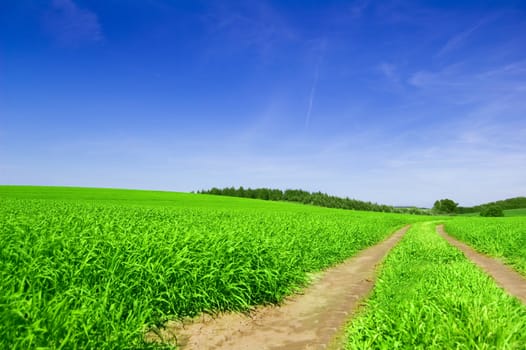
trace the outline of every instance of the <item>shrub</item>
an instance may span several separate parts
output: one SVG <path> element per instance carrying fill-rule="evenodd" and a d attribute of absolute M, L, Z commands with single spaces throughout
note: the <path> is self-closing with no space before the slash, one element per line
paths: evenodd
<path fill-rule="evenodd" d="M 503 211 L 501 207 L 496 205 L 489 205 L 491 206 L 487 206 L 481 210 L 480 215 L 480 216 L 487 217 L 503 217 L 504 215 Z"/>

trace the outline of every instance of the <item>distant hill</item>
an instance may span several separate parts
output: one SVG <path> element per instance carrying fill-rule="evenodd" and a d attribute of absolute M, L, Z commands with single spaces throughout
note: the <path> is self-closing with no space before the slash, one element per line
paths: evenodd
<path fill-rule="evenodd" d="M 526 216 L 526 208 L 520 208 L 518 209 L 511 209 L 505 210 L 503 211 L 505 216 L 509 217 L 522 216 Z"/>
<path fill-rule="evenodd" d="M 474 213 L 482 211 L 486 207 L 496 205 L 500 207 L 504 210 L 517 209 L 526 208 L 526 197 L 516 197 L 494 202 L 485 203 L 483 204 L 471 207 L 458 207 L 458 213 L 461 214 L 470 213 Z"/>

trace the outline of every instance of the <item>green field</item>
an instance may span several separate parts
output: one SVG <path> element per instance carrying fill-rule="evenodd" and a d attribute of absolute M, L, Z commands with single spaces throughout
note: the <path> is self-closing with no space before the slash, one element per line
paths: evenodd
<path fill-rule="evenodd" d="M 51 187 L 0 186 L 0 320 L 0 349 L 148 349 L 162 346 L 145 342 L 144 335 L 169 320 L 206 313 L 247 310 L 256 305 L 279 303 L 286 296 L 299 290 L 308 283 L 311 273 L 325 269 L 380 241 L 409 222 L 415 225 L 389 256 L 381 269 L 373 294 L 359 314 L 348 326 L 348 349 L 435 348 L 517 348 L 526 343 L 526 308 L 497 287 L 489 278 L 434 232 L 436 222 L 444 222 L 448 232 L 482 252 L 498 257 L 526 274 L 526 218 L 434 217 L 340 210 L 298 204 L 207 195 L 153 191 Z"/>
<path fill-rule="evenodd" d="M 459 217 L 449 221 L 445 225 L 446 230 L 450 235 L 471 245 L 472 247 L 481 252 L 497 258 L 511 265 L 518 271 L 526 276 L 526 217 L 518 217 L 500 218 L 465 217 Z"/>
<path fill-rule="evenodd" d="M 64 348 L 121 349 L 155 347 L 143 341 L 144 331 L 169 319 L 224 310 L 245 310 L 252 305 L 278 302 L 308 281 L 307 273 L 320 270 L 343 260 L 365 247 L 376 243 L 401 226 L 425 218 L 415 216 L 335 210 L 295 204 L 178 193 L 100 189 L 24 187 L 2 186 L 0 190 L 0 238 L 3 243 L 0 249 L 0 349 Z"/>
<path fill-rule="evenodd" d="M 473 264 L 467 260 L 459 250 L 451 246 L 435 233 L 435 223 L 430 222 L 415 225 L 389 255 L 382 268 L 372 296 L 359 316 L 348 325 L 348 349 L 523 349 L 526 342 L 526 307 L 517 300 L 507 295 L 485 274 Z"/>
<path fill-rule="evenodd" d="M 526 208 L 522 208 L 520 209 L 511 209 L 505 210 L 503 211 L 505 216 L 508 217 L 522 216 L 526 216 Z"/>
<path fill-rule="evenodd" d="M 522 208 L 518 209 L 511 209 L 503 210 L 504 216 L 506 217 L 525 216 L 526 216 L 526 208 Z M 472 213 L 460 214 L 460 216 L 468 216 L 466 217 L 480 216 L 480 213 L 478 212 L 474 212 L 476 213 Z"/>

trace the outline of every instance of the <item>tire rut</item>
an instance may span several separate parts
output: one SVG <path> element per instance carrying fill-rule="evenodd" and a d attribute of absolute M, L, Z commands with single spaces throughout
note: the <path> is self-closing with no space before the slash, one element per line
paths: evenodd
<path fill-rule="evenodd" d="M 156 333 L 150 332 L 146 335 L 146 340 L 154 342 L 168 342 L 178 345 L 182 350 L 205 349 L 245 349 L 276 350 L 339 349 L 344 343 L 344 326 L 364 298 L 369 294 L 373 287 L 376 273 L 376 268 L 383 260 L 389 251 L 398 243 L 411 225 L 407 225 L 376 245 L 365 249 L 344 262 L 321 273 L 315 281 L 301 293 L 287 298 L 281 306 L 264 306 L 256 308 L 248 314 L 228 313 L 213 317 L 205 315 L 193 320 L 189 324 L 173 321 L 168 322 L 163 329 Z"/>
<path fill-rule="evenodd" d="M 468 245 L 448 235 L 444 228 L 444 225 L 438 225 L 436 228 L 437 232 L 451 244 L 459 249 L 472 261 L 495 280 L 497 284 L 509 294 L 517 298 L 526 304 L 526 279 L 519 273 L 494 258 L 489 257 L 476 251 Z"/>

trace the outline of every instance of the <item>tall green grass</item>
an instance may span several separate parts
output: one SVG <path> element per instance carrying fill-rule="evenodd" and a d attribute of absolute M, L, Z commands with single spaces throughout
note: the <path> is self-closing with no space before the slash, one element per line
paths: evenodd
<path fill-rule="evenodd" d="M 349 324 L 347 349 L 523 349 L 526 342 L 526 307 L 497 287 L 495 283 L 472 263 L 457 249 L 451 246 L 435 233 L 434 223 L 415 224 L 406 235 L 398 246 L 393 249 L 384 263 L 372 295 L 359 315 Z"/>
<path fill-rule="evenodd" d="M 526 276 L 526 217 L 494 218 L 462 218 L 458 217 L 445 223 L 445 230 L 451 235 L 467 243 L 477 250 L 481 252 L 500 259 L 511 265 L 519 272 Z"/>
<path fill-rule="evenodd" d="M 149 198 L 146 192 L 83 189 L 45 188 L 40 193 L 38 188 L 0 188 L 0 349 L 132 349 L 156 347 L 143 341 L 144 332 L 168 319 L 224 310 L 245 310 L 256 304 L 275 303 L 307 282 L 307 274 L 337 263 L 384 238 L 391 232 L 416 218 L 411 216 L 343 211 L 289 204 L 180 194 L 154 193 Z"/>

